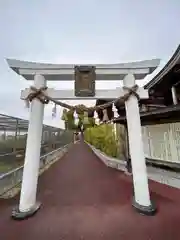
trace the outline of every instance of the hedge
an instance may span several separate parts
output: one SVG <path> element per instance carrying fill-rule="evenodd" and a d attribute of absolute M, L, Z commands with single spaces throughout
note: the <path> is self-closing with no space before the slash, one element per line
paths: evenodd
<path fill-rule="evenodd" d="M 86 129 L 84 135 L 85 140 L 96 148 L 103 152 L 109 156 L 120 159 L 124 160 L 125 159 L 126 151 L 126 136 L 124 127 L 120 125 L 115 125 L 116 127 L 116 133 L 117 131 L 116 138 L 113 130 L 114 126 L 111 124 L 105 124 L 101 125 L 89 128 Z"/>

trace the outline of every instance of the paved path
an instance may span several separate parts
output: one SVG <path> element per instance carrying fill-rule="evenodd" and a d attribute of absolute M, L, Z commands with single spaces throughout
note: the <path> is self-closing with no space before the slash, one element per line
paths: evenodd
<path fill-rule="evenodd" d="M 38 198 L 43 204 L 42 209 L 33 217 L 27 220 L 18 222 L 10 218 L 12 206 L 17 202 L 17 199 L 7 200 L 0 200 L 0 240 L 13 240 L 15 239 L 22 240 L 98 240 L 102 239 L 107 240 L 124 240 L 128 239 L 153 240 L 180 240 L 179 224 L 180 214 L 180 190 L 156 183 L 151 181 L 150 186 L 152 193 L 152 197 L 159 209 L 159 213 L 153 217 L 148 217 L 140 215 L 131 207 L 132 187 L 132 179 L 121 172 L 106 167 L 84 143 L 76 143 L 70 150 L 61 160 L 57 162 L 46 172 L 41 176 L 39 181 Z"/>
<path fill-rule="evenodd" d="M 148 171 L 148 175 L 149 179 L 165 184 L 166 184 L 173 187 L 178 188 L 180 189 L 180 172 L 176 172 L 168 170 L 166 170 L 154 167 L 149 166 L 147 167 Z"/>

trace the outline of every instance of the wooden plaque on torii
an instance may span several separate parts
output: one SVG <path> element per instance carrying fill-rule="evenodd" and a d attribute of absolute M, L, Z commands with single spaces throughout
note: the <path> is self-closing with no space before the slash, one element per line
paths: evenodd
<path fill-rule="evenodd" d="M 75 66 L 74 71 L 74 76 L 75 74 L 74 80 L 75 78 L 75 85 L 74 87 L 75 91 L 75 96 L 78 97 L 94 97 L 95 95 L 95 86 L 96 76 L 95 67 L 93 66 Z"/>

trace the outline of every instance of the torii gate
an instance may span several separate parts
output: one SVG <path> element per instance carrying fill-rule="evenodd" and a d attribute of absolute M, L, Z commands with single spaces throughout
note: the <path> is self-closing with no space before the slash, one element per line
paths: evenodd
<path fill-rule="evenodd" d="M 36 98 L 32 100 L 29 122 L 25 159 L 19 206 L 13 210 L 12 217 L 16 219 L 24 219 L 33 215 L 40 207 L 40 203 L 36 202 L 36 197 L 38 177 L 41 142 L 42 131 L 44 110 L 44 105 Z M 138 102 L 137 96 L 131 95 L 125 103 L 126 111 L 129 140 L 129 146 L 132 165 L 134 192 L 133 206 L 140 212 L 147 215 L 151 215 L 155 213 L 156 209 L 152 203 L 150 197 L 145 159 L 144 155 L 143 144 L 141 133 L 141 126 Z M 11 59 L 7 59 L 10 68 L 27 80 L 34 80 L 34 87 L 38 89 L 46 86 L 47 81 L 70 81 L 74 80 L 74 76 L 75 66 L 68 64 L 50 64 L 30 62 Z M 135 86 L 136 80 L 143 80 L 145 76 L 152 73 L 156 69 L 160 62 L 159 58 L 158 59 L 149 60 L 137 62 L 116 64 L 97 64 L 95 67 L 96 80 L 105 80 L 109 81 L 114 80 L 123 80 L 124 86 L 129 87 Z M 122 88 L 117 88 L 113 90 L 98 90 L 98 89 L 83 97 L 75 93 L 74 90 L 61 90 L 47 89 L 46 94 L 56 100 L 93 99 L 113 99 L 125 95 L 123 94 L 127 91 Z M 148 99 L 148 91 L 143 88 L 138 88 L 137 92 L 141 99 Z M 24 89 L 21 94 L 21 98 L 24 99 L 31 91 L 31 89 Z"/>

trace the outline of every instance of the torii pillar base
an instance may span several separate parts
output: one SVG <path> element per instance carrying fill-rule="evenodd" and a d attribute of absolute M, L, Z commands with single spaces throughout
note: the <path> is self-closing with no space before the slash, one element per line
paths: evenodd
<path fill-rule="evenodd" d="M 14 220 L 24 220 L 29 218 L 35 215 L 40 208 L 41 207 L 41 203 L 39 202 L 37 202 L 32 208 L 25 212 L 23 212 L 19 210 L 19 206 L 15 207 L 12 212 L 12 215 L 11 215 Z"/>
<path fill-rule="evenodd" d="M 135 201 L 135 198 L 133 198 L 132 205 L 136 211 L 142 215 L 150 216 L 154 216 L 157 212 L 157 209 L 155 205 L 151 202 L 151 203 L 149 206 L 145 206 L 141 205 Z"/>

